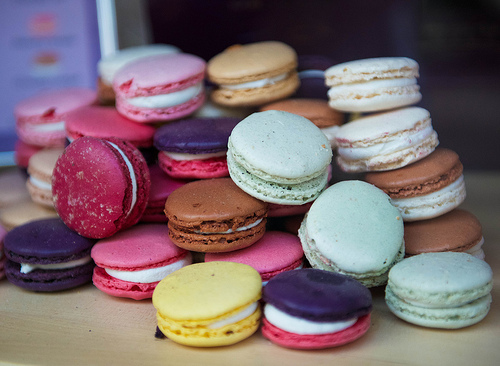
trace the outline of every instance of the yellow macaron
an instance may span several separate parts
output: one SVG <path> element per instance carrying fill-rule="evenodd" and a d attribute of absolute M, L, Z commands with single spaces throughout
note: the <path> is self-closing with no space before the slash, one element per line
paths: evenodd
<path fill-rule="evenodd" d="M 205 263 L 198 263 L 184 267 L 165 277 L 156 287 L 152 298 L 153 304 L 157 311 L 157 317 L 158 327 L 163 334 L 173 341 L 185 345 L 199 347 L 211 347 L 229 345 L 239 342 L 251 336 L 259 328 L 261 313 L 259 301 L 261 297 L 262 283 L 259 273 L 250 266 L 238 263 L 216 261 Z"/>

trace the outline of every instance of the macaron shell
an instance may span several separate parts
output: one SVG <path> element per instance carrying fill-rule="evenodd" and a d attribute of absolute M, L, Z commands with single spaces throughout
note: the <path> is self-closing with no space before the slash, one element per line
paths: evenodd
<path fill-rule="evenodd" d="M 100 290 L 112 296 L 130 298 L 137 300 L 149 299 L 152 297 L 155 287 L 160 282 L 146 283 L 138 283 L 126 281 L 111 277 L 102 267 L 95 267 L 92 277 L 93 284 Z"/>
<path fill-rule="evenodd" d="M 37 220 L 49 218 L 55 218 L 59 216 L 53 207 L 48 207 L 36 204 L 29 196 L 25 199 L 20 201 L 15 205 L 4 208 L 0 211 L 0 222 L 6 229 L 11 230 L 26 223 Z"/>
<path fill-rule="evenodd" d="M 291 333 L 278 328 L 270 323 L 264 318 L 262 327 L 261 328 L 263 336 L 278 345 L 286 348 L 310 350 L 327 348 L 340 346 L 354 341 L 359 338 L 367 332 L 371 323 L 371 315 L 367 314 L 360 318 L 358 320 L 354 325 L 340 332 L 318 335 L 303 335 Z"/>
<path fill-rule="evenodd" d="M 4 238 L 7 232 L 7 231 L 4 227 L 0 225 L 0 279 L 4 278 L 5 274 L 4 267 L 6 260 L 6 258 L 3 253 L 3 244 Z"/>
<path fill-rule="evenodd" d="M 150 186 L 149 171 L 143 156 L 135 147 L 127 142 L 116 139 L 103 140 L 91 137 L 83 137 L 76 140 L 66 148 L 65 152 L 57 162 L 53 175 L 53 189 L 54 205 L 59 215 L 69 227 L 83 235 L 94 238 L 102 238 L 107 237 L 138 222 L 146 207 Z M 133 194 L 130 172 L 124 159 L 110 143 L 117 145 L 127 157 L 134 171 L 134 175 L 137 182 L 137 203 L 131 208 Z"/>
<path fill-rule="evenodd" d="M 44 206 L 53 207 L 53 200 L 51 187 L 53 170 L 58 159 L 62 154 L 64 150 L 63 148 L 54 148 L 50 149 L 46 148 L 34 154 L 30 159 L 28 169 L 29 178 L 26 183 L 27 188 L 33 201 Z M 38 186 L 32 182 L 32 178 L 49 186 L 47 188 Z"/>
<path fill-rule="evenodd" d="M 158 155 L 158 163 L 162 170 L 170 176 L 179 179 L 205 179 L 227 177 L 229 173 L 226 156 L 220 157 L 215 157 L 207 159 L 193 160 L 175 160 L 160 152 Z"/>

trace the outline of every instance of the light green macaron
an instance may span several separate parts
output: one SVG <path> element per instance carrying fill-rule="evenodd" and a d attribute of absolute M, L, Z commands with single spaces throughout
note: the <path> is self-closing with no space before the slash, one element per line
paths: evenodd
<path fill-rule="evenodd" d="M 314 202 L 302 222 L 299 232 L 299 236 L 306 256 L 312 267 L 341 273 L 349 276 L 359 281 L 369 288 L 385 284 L 387 280 L 388 272 L 392 266 L 404 257 L 404 248 L 403 221 L 399 210 L 390 203 L 390 198 L 381 190 L 372 185 L 362 181 L 351 180 L 337 183 L 326 189 Z"/>
<path fill-rule="evenodd" d="M 332 151 L 329 141 L 322 131 L 309 120 L 296 114 L 280 111 L 271 110 L 252 114 L 236 125 L 229 138 L 227 160 L 230 175 L 236 185 L 249 194 L 263 201 L 279 204 L 300 205 L 314 200 L 325 189 L 328 179 L 328 167 L 332 158 Z"/>
<path fill-rule="evenodd" d="M 449 329 L 461 328 L 475 324 L 482 320 L 488 313 L 492 298 L 490 293 L 492 288 L 492 270 L 487 263 L 466 253 L 452 252 L 442 252 L 438 253 L 425 253 L 407 258 L 397 264 L 390 270 L 385 299 L 390 310 L 398 317 L 408 322 L 426 327 Z"/>

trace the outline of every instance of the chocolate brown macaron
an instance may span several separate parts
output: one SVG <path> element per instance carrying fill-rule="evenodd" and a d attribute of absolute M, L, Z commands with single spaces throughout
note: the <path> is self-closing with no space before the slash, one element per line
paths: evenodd
<path fill-rule="evenodd" d="M 482 227 L 478 219 L 470 212 L 460 209 L 455 209 L 443 215 L 432 219 L 406 223 L 404 227 L 405 251 L 405 256 L 411 256 L 424 253 L 433 252 L 444 252 L 448 251 L 461 252 L 465 252 L 481 259 L 485 257 L 482 247 L 484 240 L 482 232 Z"/>
<path fill-rule="evenodd" d="M 291 98 L 268 104 L 260 108 L 260 111 L 276 110 L 283 111 L 299 115 L 308 119 L 318 127 L 327 137 L 333 148 L 335 145 L 335 133 L 339 127 L 344 122 L 345 116 L 344 114 L 331 108 L 326 100 L 317 99 L 295 98 Z"/>
<path fill-rule="evenodd" d="M 267 204 L 249 195 L 235 185 L 230 178 L 218 178 L 190 182 L 172 192 L 165 202 L 165 213 L 168 219 L 169 235 L 172 241 L 179 247 L 196 252 L 226 252 L 248 247 L 262 237 L 265 231 L 267 213 L 268 209 Z"/>
<path fill-rule="evenodd" d="M 392 204 L 400 210 L 404 221 L 413 221 L 434 218 L 450 211 L 457 207 L 464 201 L 466 194 L 463 172 L 463 167 L 458 155 L 454 151 L 443 148 L 439 148 L 423 159 L 399 169 L 381 172 L 372 172 L 365 175 L 365 181 L 374 185 L 381 189 L 390 196 Z"/>

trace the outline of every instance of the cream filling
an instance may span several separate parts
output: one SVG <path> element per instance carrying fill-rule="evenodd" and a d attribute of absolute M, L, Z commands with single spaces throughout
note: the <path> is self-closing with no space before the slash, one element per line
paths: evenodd
<path fill-rule="evenodd" d="M 301 269 L 303 268 L 303 264 L 301 264 L 297 267 L 292 269 L 292 270 L 296 270 Z M 263 281 L 262 284 L 263 286 L 268 285 L 266 284 L 270 281 L 269 280 L 267 281 Z"/>
<path fill-rule="evenodd" d="M 64 269 L 76 267 L 89 263 L 93 259 L 89 256 L 88 256 L 75 260 L 60 263 L 46 264 L 35 264 L 21 263 L 20 273 L 27 274 L 37 269 L 47 270 L 51 270 Z"/>
<path fill-rule="evenodd" d="M 236 84 L 221 84 L 220 87 L 224 89 L 236 90 L 260 88 L 268 85 L 272 85 L 279 81 L 284 80 L 288 76 L 288 72 L 274 77 L 266 78 L 254 81 L 244 83 Z"/>
<path fill-rule="evenodd" d="M 483 250 L 482 251 L 482 247 L 484 243 L 484 237 L 482 237 L 480 241 L 473 247 L 466 251 L 466 253 L 470 254 L 479 259 L 484 260 L 485 258 L 485 254 Z"/>
<path fill-rule="evenodd" d="M 169 152 L 163 151 L 161 152 L 173 160 L 180 161 L 202 160 L 218 157 L 226 156 L 227 151 L 222 151 L 214 153 L 195 154 L 183 153 Z"/>
<path fill-rule="evenodd" d="M 266 304 L 264 308 L 264 315 L 268 322 L 281 329 L 291 333 L 307 335 L 309 334 L 314 335 L 336 333 L 348 328 L 355 324 L 357 320 L 357 318 L 344 321 L 330 322 L 315 322 L 299 318 L 289 315 L 270 304 Z"/>
<path fill-rule="evenodd" d="M 119 152 L 119 153 L 123 158 L 128 169 L 132 184 L 132 200 L 129 211 L 127 212 L 126 216 L 128 216 L 132 211 L 136 203 L 137 199 L 137 181 L 136 179 L 134 170 L 132 165 L 130 161 L 123 151 L 115 144 L 111 142 L 107 141 L 113 148 Z"/>
<path fill-rule="evenodd" d="M 235 230 L 230 229 L 226 231 L 222 232 L 202 232 L 197 230 L 193 231 L 198 234 L 209 234 L 207 235 L 214 234 L 229 234 L 234 232 L 238 232 L 248 230 L 258 225 L 262 222 L 262 219 L 260 219 L 247 226 L 240 227 Z"/>
<path fill-rule="evenodd" d="M 50 190 L 52 189 L 52 185 L 51 184 L 36 178 L 32 176 L 30 176 L 29 179 L 30 183 L 35 187 L 45 190 Z"/>
<path fill-rule="evenodd" d="M 167 108 L 179 105 L 189 101 L 195 97 L 203 91 L 203 83 L 201 82 L 195 85 L 179 91 L 164 94 L 149 96 L 143 96 L 125 99 L 128 103 L 136 107 L 143 108 L 148 108 L 152 109 L 161 108 Z"/>
<path fill-rule="evenodd" d="M 64 121 L 61 121 L 52 123 L 32 124 L 26 124 L 27 128 L 35 132 L 58 132 L 65 131 L 65 123 Z"/>
<path fill-rule="evenodd" d="M 338 152 L 345 160 L 359 160 L 369 158 L 378 155 L 386 155 L 398 151 L 406 149 L 412 146 L 417 146 L 430 137 L 434 131 L 432 125 L 428 125 L 423 129 L 408 135 L 389 141 L 365 147 L 338 147 Z"/>
<path fill-rule="evenodd" d="M 389 79 L 383 79 L 362 81 L 344 84 L 339 85 L 331 87 L 328 92 L 328 96 L 334 99 L 343 97 L 347 93 L 377 93 L 377 90 L 393 88 L 394 87 L 406 87 L 410 86 L 417 85 L 417 78 L 391 78 Z"/>
<path fill-rule="evenodd" d="M 137 283 L 152 283 L 160 281 L 168 275 L 179 269 L 192 263 L 192 257 L 189 252 L 185 257 L 178 261 L 168 265 L 161 267 L 135 271 L 124 271 L 106 268 L 103 269 L 112 277 L 125 281 Z"/>
<path fill-rule="evenodd" d="M 213 329 L 221 328 L 227 325 L 236 323 L 248 317 L 253 314 L 256 310 L 258 306 L 258 302 L 254 302 L 247 307 L 243 309 L 243 310 L 232 316 L 222 320 L 212 323 L 207 326 L 208 328 Z"/>

